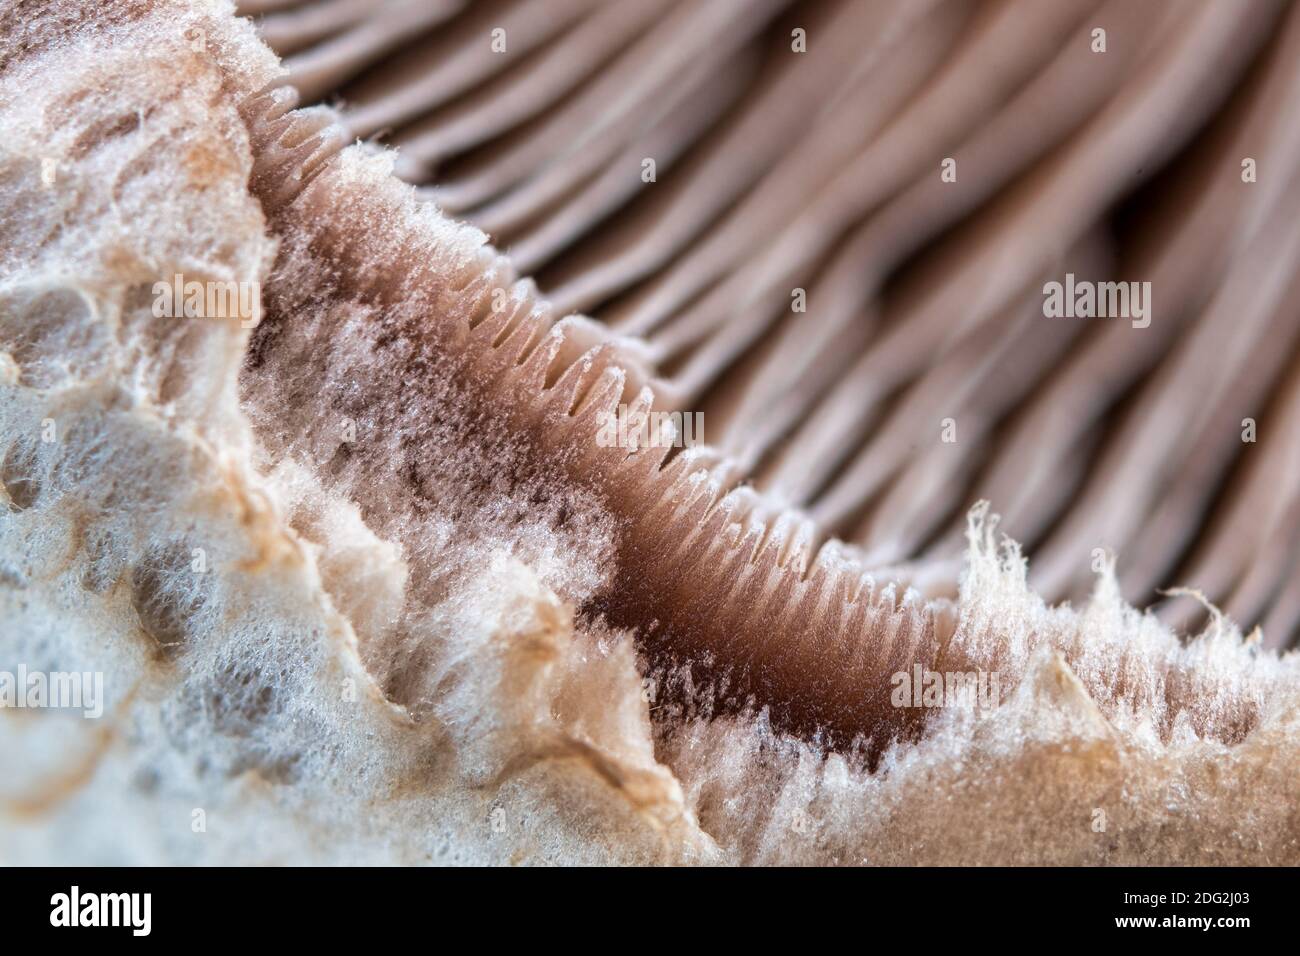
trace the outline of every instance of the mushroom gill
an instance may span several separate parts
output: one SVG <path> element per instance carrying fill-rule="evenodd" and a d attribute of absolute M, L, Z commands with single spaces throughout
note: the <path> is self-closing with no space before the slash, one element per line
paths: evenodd
<path fill-rule="evenodd" d="M 995 643 L 979 652 L 952 636 L 966 510 L 989 499 L 1010 534 L 1029 546 L 1031 581 L 1047 599 L 1083 598 L 1099 568 L 1093 548 L 1116 551 L 1123 594 L 1147 603 L 1178 582 L 1195 586 L 1276 648 L 1293 640 L 1299 611 L 1287 583 L 1297 547 L 1287 531 L 1298 491 L 1293 464 L 1297 240 L 1288 170 L 1296 169 L 1300 18 L 1287 5 L 1256 1 L 1245 18 L 1219 4 L 1095 3 L 531 3 L 429 6 L 427 23 L 405 23 L 402 4 L 347 8 L 308 3 L 258 12 L 260 32 L 287 57 L 289 84 L 336 105 L 341 134 L 390 142 L 420 197 L 486 231 L 509 259 L 464 282 L 450 314 L 465 330 L 447 345 L 418 308 L 399 321 L 395 289 L 409 297 L 414 254 L 369 261 L 368 286 L 323 293 L 318 283 L 273 307 L 254 340 L 254 356 L 276 349 L 279 321 L 337 293 L 386 314 L 373 336 L 406 342 L 386 370 L 389 388 L 429 396 L 430 368 L 456 368 L 460 398 L 507 421 L 535 453 L 529 468 L 600 497 L 619 521 L 614 581 L 583 604 L 585 614 L 636 632 L 649 669 L 714 710 L 765 709 L 775 727 L 841 746 L 915 735 L 915 712 L 890 706 L 890 676 L 913 665 L 995 670 L 1006 665 Z M 1150 283 L 1153 322 L 1045 318 L 1042 284 L 1067 274 L 1102 282 L 1135 277 Z M 700 412 L 713 452 L 595 447 L 591 436 L 619 410 Z M 311 231 L 323 271 L 351 279 L 356 267 L 349 213 L 308 187 L 284 232 Z M 326 391 L 282 392 L 252 363 L 244 376 L 248 396 L 269 388 L 277 406 L 344 401 Z M 456 481 L 413 452 L 391 466 L 417 489 Z M 1200 604 L 1163 600 L 1160 616 L 1189 627 Z M 585 310 L 604 328 L 554 321 L 569 310 Z M 1243 183 L 1242 156 L 1271 174 Z M 1243 420 L 1261 420 L 1259 441 L 1242 441 Z M 492 307 L 492 290 L 511 286 L 509 308 Z M 536 275 L 541 292 L 512 284 L 515 273 Z M 1244 732 L 1237 715 L 1224 718 L 1225 738 Z M 1119 674 L 1100 692 L 1126 698 Z"/>

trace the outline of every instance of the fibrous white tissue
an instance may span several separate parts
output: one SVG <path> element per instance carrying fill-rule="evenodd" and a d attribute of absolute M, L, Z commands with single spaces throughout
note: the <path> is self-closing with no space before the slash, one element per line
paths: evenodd
<path fill-rule="evenodd" d="M 1122 603 L 1108 569 L 1085 607 L 1047 608 L 1026 585 L 1024 561 L 978 510 L 949 645 L 1001 674 L 1003 703 L 990 711 L 945 708 L 916 740 L 898 741 L 875 764 L 770 730 L 764 712 L 662 720 L 634 636 L 575 613 L 615 580 L 621 518 L 601 496 L 528 468 L 529 444 L 494 407 L 470 401 L 436 362 L 418 384 L 393 379 L 422 346 L 402 330 L 424 322 L 435 340 L 459 296 L 485 274 L 511 283 L 510 263 L 389 176 L 391 158 L 358 144 L 331 158 L 292 206 L 268 211 L 250 188 L 257 145 L 238 104 L 277 76 L 278 64 L 228 6 L 120 1 L 88 10 L 56 3 L 18 25 L 9 14 L 0 43 L 0 391 L 0 670 L 102 671 L 106 708 L 99 721 L 51 712 L 0 710 L 0 855 L 9 862 L 168 863 L 1161 863 L 1300 862 L 1297 658 L 1261 652 L 1220 616 L 1190 642 Z M 151 286 L 173 275 L 259 283 L 276 326 L 255 331 L 232 321 L 154 317 Z M 380 300 L 366 293 L 378 273 L 402 276 Z M 525 312 L 533 293 L 521 282 L 511 292 Z"/>

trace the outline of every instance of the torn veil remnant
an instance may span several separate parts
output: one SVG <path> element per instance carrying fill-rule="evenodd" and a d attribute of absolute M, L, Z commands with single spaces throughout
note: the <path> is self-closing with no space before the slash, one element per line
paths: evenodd
<path fill-rule="evenodd" d="M 32 240 L 5 248 L 6 448 L 16 449 L 6 540 L 32 584 L 2 592 L 18 626 L 16 652 L 84 655 L 92 620 L 119 675 L 149 688 L 157 714 L 123 705 L 140 771 L 165 752 L 219 780 L 233 818 L 260 799 L 235 788 L 252 775 L 278 788 L 285 854 L 323 855 L 313 828 L 344 826 L 335 844 L 368 847 L 358 818 L 408 835 L 410 857 L 470 860 L 1089 862 L 1297 859 L 1296 821 L 1285 798 L 1297 759 L 1295 660 L 1260 651 L 1218 615 L 1190 642 L 1124 604 L 1109 562 L 1081 607 L 1047 607 L 983 507 L 969 517 L 965 576 L 947 578 L 953 515 L 973 480 L 1008 488 L 1013 518 L 1052 556 L 1090 533 L 1066 517 L 1041 446 L 1062 462 L 1101 441 L 1122 471 L 1147 462 L 1122 394 L 1147 372 L 1152 402 L 1172 408 L 1218 351 L 1217 394 L 1290 407 L 1287 362 L 1222 351 L 1220 289 L 1248 288 L 1252 333 L 1285 332 L 1291 257 L 1262 280 L 1246 250 L 1288 236 L 1275 184 L 1229 196 L 1218 177 L 1170 211 L 1141 196 L 1127 215 L 1152 224 L 1146 244 L 1112 244 L 1096 221 L 1159 163 L 1170 186 L 1196 181 L 1294 99 L 1296 12 L 1271 4 L 1242 21 L 1207 3 L 1186 14 L 1128 4 L 819 5 L 807 34 L 829 38 L 825 60 L 789 48 L 802 7 L 776 4 L 691 5 L 514 5 L 498 61 L 468 44 L 496 11 L 443 9 L 403 28 L 314 23 L 311 3 L 263 19 L 313 96 L 343 88 L 342 109 L 297 110 L 247 23 L 180 5 L 139 2 L 69 19 L 37 17 L 0 65 L 5 107 L 25 137 L 6 158 L 6 213 Z M 1041 314 L 1041 286 L 1055 273 L 1103 277 L 1113 249 L 1153 284 L 1170 320 L 1073 330 Z M 390 174 L 391 157 L 348 136 L 427 122 L 426 164 L 485 148 L 484 166 L 462 178 L 439 175 L 431 196 L 524 250 L 499 254 Z M 181 269 L 262 283 L 258 327 L 159 318 L 138 288 Z M 698 402 L 721 448 L 622 447 L 595 439 L 616 409 L 694 411 Z M 154 126 L 109 127 L 77 84 L 120 84 L 132 53 L 187 67 L 188 87 L 167 101 L 152 68 L 126 93 Z M 895 707 L 892 676 L 997 674 L 999 707 Z M 649 142 L 689 174 L 637 199 L 612 174 L 572 181 L 557 157 L 611 171 Z M 33 276 L 55 276 L 61 256 L 73 259 L 91 308 L 60 319 L 33 295 Z M 65 132 L 53 158 L 80 193 L 47 190 L 30 155 L 56 116 Z M 1226 469 L 1168 466 L 1179 506 L 1201 500 Z M 143 236 L 116 216 L 165 194 L 176 221 Z M 590 129 L 563 112 L 566 94 L 600 105 L 615 87 L 633 90 Z M 1231 548 L 1232 571 L 1273 614 L 1287 599 Z M 691 70 L 656 47 L 682 35 L 723 50 Z M 1102 75 L 1088 69 L 1092 18 L 1107 17 L 1114 59 Z M 1074 398 L 1107 367 L 1111 392 L 1066 419 L 1053 395 Z M 462 53 L 424 76 L 416 30 Z M 821 127 L 870 101 L 880 112 L 837 139 Z M 313 789 L 342 766 L 355 783 L 309 812 Z M 1093 487 L 1080 461 L 1087 513 L 1132 507 Z M 1243 492 L 1281 508 L 1291 491 L 1241 477 Z M 135 639 L 186 619 L 165 656 Z M 162 775 L 156 800 L 191 800 L 185 775 Z M 1257 150 L 1287 168 L 1298 145 L 1279 135 Z M 70 438 L 39 450 L 29 436 L 47 418 Z M 1256 813 L 1245 836 L 1216 810 L 1229 803 Z M 227 238 L 193 234 L 218 200 Z M 39 828 L 6 838 L 20 850 L 61 837 Z M 56 392 L 31 378 L 51 363 L 69 372 Z M 149 146 L 165 121 L 183 148 L 161 154 Z M 64 78 L 23 106 L 37 70 Z M 54 227 L 68 208 L 82 227 L 75 242 Z M 1206 223 L 1228 220 L 1228 237 L 1197 243 Z M 825 113 L 788 108 L 824 89 Z M 1097 806 L 1111 808 L 1104 839 L 1088 825 Z M 907 439 L 920 422 L 935 432 L 932 450 Z M 533 132 L 508 144 L 493 141 L 526 120 Z M 1211 515 L 1234 528 L 1231 492 Z M 789 288 L 802 282 L 809 310 L 792 310 Z M 956 181 L 939 176 L 947 151 L 958 157 Z M 980 51 L 1014 51 L 996 71 Z M 1190 449 L 1165 435 L 1168 463 Z M 870 48 L 844 41 L 874 24 Z M 951 401 L 956 442 L 940 440 Z M 1063 104 L 1032 136 L 1045 102 Z M 637 113 L 662 93 L 662 117 Z"/>

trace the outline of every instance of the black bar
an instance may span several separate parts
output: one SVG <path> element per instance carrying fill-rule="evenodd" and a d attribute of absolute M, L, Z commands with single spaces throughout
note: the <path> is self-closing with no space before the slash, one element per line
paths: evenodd
<path fill-rule="evenodd" d="M 456 927 L 473 928 L 486 946 L 503 933 L 551 928 L 599 940 L 599 931 L 625 934 L 638 923 L 662 928 L 680 918 L 683 926 L 704 924 L 733 943 L 750 937 L 780 945 L 771 928 L 816 927 L 821 944 L 848 929 L 866 942 L 884 931 L 918 942 L 1031 939 L 1043 931 L 1059 943 L 1091 938 L 1181 940 L 1195 935 L 1232 945 L 1260 931 L 1293 937 L 1296 924 L 1295 872 L 1287 869 L 1064 869 L 648 870 L 572 871 L 539 875 L 528 871 L 357 869 L 32 869 L 0 870 L 0 911 L 8 942 L 33 934 L 52 939 L 76 932 L 84 943 L 96 935 L 131 942 L 144 938 L 247 945 L 255 937 L 259 949 L 278 943 L 396 945 L 403 934 L 417 933 L 431 949 L 453 942 Z M 51 921 L 68 917 L 74 885 L 83 915 L 122 913 L 118 926 L 54 926 Z M 119 895 L 102 905 L 100 894 L 149 894 L 149 934 L 143 935 L 144 896 L 136 897 L 134 909 Z"/>

